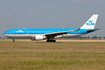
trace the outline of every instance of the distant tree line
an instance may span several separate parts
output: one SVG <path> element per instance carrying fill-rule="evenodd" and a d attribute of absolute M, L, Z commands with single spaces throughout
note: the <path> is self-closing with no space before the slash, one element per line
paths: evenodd
<path fill-rule="evenodd" d="M 105 37 L 101 37 L 95 36 L 88 36 L 82 37 L 84 36 L 78 36 L 80 37 L 68 38 L 62 38 L 65 39 L 105 39 Z"/>
<path fill-rule="evenodd" d="M 105 37 L 92 36 L 88 36 L 82 37 L 84 36 L 78 36 L 80 37 L 68 38 L 60 38 L 63 39 L 105 39 Z M 0 39 L 12 39 L 10 38 L 4 37 L 0 37 Z"/>

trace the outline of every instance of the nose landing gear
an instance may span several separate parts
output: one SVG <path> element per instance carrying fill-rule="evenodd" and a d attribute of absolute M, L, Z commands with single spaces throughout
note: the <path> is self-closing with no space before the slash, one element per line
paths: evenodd
<path fill-rule="evenodd" d="M 15 39 L 13 37 L 13 42 L 15 42 Z"/>

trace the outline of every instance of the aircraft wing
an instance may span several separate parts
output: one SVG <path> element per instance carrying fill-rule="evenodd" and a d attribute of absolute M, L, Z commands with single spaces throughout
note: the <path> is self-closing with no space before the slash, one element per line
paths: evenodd
<path fill-rule="evenodd" d="M 57 32 L 46 34 L 44 35 L 49 36 L 53 36 L 66 34 L 69 32 L 75 32 L 80 30 L 80 28 L 79 28 L 76 30 L 67 31 L 61 32 Z"/>

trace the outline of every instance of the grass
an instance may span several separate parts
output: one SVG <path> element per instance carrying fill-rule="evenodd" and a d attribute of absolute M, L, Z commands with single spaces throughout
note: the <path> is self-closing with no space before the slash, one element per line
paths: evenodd
<path fill-rule="evenodd" d="M 38 41 L 38 42 L 26 40 L 16 40 L 16 42 L 12 42 L 12 40 L 0 40 L 0 70 L 105 70 L 105 41 L 103 40 L 98 41 L 96 40 L 59 40 L 55 43 L 47 43 L 44 41 Z M 77 42 L 74 42 L 75 41 Z"/>

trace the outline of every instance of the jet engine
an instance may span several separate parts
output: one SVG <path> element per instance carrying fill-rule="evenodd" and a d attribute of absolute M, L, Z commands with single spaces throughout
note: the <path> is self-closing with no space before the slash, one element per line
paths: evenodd
<path fill-rule="evenodd" d="M 34 40 L 43 40 L 44 38 L 44 36 L 42 35 L 36 35 L 31 38 L 32 42 Z"/>

